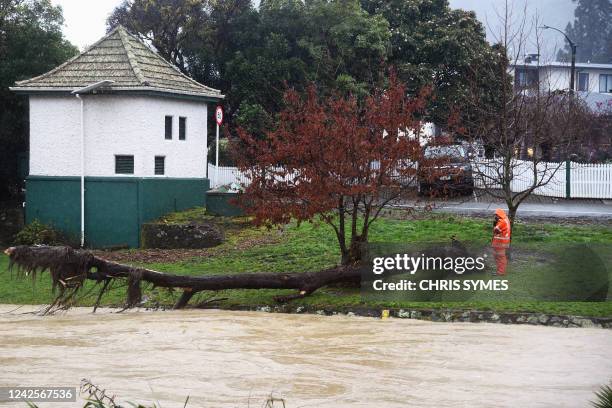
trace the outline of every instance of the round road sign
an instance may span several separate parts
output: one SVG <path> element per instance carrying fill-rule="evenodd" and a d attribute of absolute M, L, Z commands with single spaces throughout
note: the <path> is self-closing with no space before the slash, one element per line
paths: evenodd
<path fill-rule="evenodd" d="M 222 123 L 223 121 L 223 110 L 221 106 L 217 106 L 215 113 L 216 122 L 219 127 Z"/>

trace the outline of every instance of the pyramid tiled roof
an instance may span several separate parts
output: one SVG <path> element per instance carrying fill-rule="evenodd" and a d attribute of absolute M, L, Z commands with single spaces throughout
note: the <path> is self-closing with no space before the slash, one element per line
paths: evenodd
<path fill-rule="evenodd" d="M 17 92 L 32 93 L 51 91 L 72 91 L 105 80 L 115 81 L 102 89 L 106 92 L 144 92 L 183 95 L 208 99 L 218 99 L 223 98 L 219 91 L 201 84 L 185 75 L 121 26 L 117 26 L 104 37 L 80 54 L 52 70 L 35 78 L 18 82 L 10 89 Z"/>

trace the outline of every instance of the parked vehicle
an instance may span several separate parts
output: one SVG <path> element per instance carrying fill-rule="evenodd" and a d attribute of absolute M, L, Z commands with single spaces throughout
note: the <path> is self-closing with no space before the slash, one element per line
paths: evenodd
<path fill-rule="evenodd" d="M 424 162 L 419 166 L 418 179 L 419 193 L 423 195 L 430 194 L 434 194 L 449 195 L 453 193 L 458 193 L 473 194 L 474 182 L 469 156 L 463 146 L 459 145 L 436 145 L 426 147 L 424 153 Z"/>

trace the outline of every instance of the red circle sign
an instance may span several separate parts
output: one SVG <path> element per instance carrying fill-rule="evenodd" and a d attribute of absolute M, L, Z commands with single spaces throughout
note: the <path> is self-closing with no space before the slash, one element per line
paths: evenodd
<path fill-rule="evenodd" d="M 215 113 L 215 117 L 217 125 L 221 125 L 223 121 L 223 110 L 221 106 L 217 106 L 216 109 Z"/>

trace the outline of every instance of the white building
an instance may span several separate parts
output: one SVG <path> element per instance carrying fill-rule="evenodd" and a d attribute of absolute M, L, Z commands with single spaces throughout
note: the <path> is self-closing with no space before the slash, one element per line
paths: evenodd
<path fill-rule="evenodd" d="M 17 83 L 11 90 L 29 96 L 30 133 L 29 174 L 26 184 L 26 217 L 29 222 L 35 219 L 52 224 L 70 235 L 84 235 L 89 246 L 138 245 L 140 224 L 168 212 L 205 204 L 207 156 L 207 120 L 209 103 L 217 103 L 223 96 L 216 90 L 201 84 L 186 76 L 143 43 L 119 26 L 81 54 L 41 76 Z"/>
<path fill-rule="evenodd" d="M 569 90 L 570 84 L 571 64 L 563 62 L 539 62 L 536 55 L 528 55 L 523 64 L 517 64 L 513 66 L 516 89 L 528 89 L 539 85 L 541 91 L 550 91 Z M 578 95 L 584 98 L 591 108 L 597 109 L 602 103 L 607 104 L 612 98 L 612 64 L 590 63 L 575 63 L 575 69 L 574 88 Z"/>

